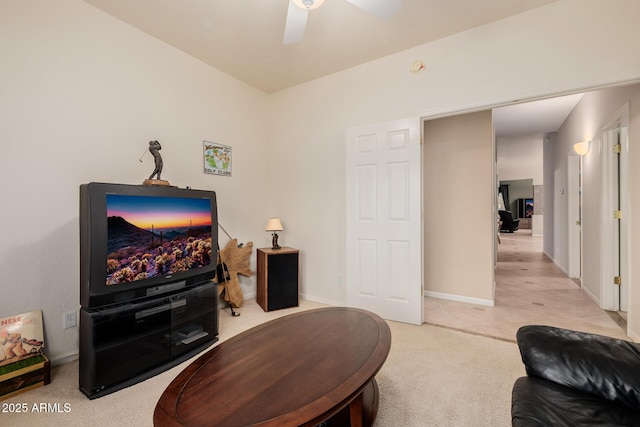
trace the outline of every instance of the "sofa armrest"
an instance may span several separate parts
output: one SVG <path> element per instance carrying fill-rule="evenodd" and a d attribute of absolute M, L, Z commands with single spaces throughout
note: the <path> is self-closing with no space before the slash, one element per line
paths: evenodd
<path fill-rule="evenodd" d="M 545 379 L 583 392 L 592 394 L 635 410 L 640 410 L 640 345 L 623 340 L 594 334 L 547 326 L 532 325 L 521 327 L 517 333 L 517 341 L 525 368 L 528 375 Z"/>

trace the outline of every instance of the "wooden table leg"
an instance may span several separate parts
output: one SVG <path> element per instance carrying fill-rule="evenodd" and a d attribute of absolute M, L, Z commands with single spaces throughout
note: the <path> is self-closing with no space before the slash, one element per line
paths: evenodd
<path fill-rule="evenodd" d="M 373 378 L 364 388 L 361 393 L 351 404 L 347 406 L 328 421 L 328 426 L 353 426 L 372 427 L 377 414 L 379 399 L 379 393 L 377 383 Z M 359 418 L 354 422 L 352 412 L 351 412 L 353 404 L 353 414 L 360 414 Z M 355 405 L 360 405 L 359 411 Z M 360 403 L 355 401 L 360 399 Z"/>
<path fill-rule="evenodd" d="M 350 427 L 362 427 L 363 411 L 363 394 L 361 393 L 349 404 L 350 418 Z"/>

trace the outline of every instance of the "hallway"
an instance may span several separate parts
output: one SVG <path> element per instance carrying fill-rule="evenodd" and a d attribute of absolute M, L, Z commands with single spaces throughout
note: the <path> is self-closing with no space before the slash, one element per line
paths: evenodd
<path fill-rule="evenodd" d="M 532 236 L 530 230 L 519 230 L 514 233 L 500 233 L 501 243 L 498 248 L 498 263 L 496 271 L 496 291 L 495 306 L 491 307 L 425 297 L 425 323 L 515 342 L 515 335 L 518 328 L 526 324 L 543 324 L 590 332 L 627 339 L 625 332 L 608 312 L 600 309 L 580 288 L 573 280 L 568 278 L 542 251 L 542 237 Z"/>

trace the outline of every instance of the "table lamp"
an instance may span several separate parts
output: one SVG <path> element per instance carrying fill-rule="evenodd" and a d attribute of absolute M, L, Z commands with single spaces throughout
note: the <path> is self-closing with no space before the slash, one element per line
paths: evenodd
<path fill-rule="evenodd" d="M 276 218 L 270 218 L 264 231 L 269 231 L 273 233 L 272 236 L 272 249 L 278 249 L 282 248 L 278 245 L 278 236 L 276 231 L 282 231 L 283 229 L 281 222 L 279 218 L 275 217 Z"/>

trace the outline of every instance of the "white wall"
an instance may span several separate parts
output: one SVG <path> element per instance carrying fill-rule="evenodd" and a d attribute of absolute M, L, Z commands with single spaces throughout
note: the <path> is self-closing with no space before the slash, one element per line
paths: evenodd
<path fill-rule="evenodd" d="M 494 306 L 494 285 L 493 242 L 495 238 L 494 228 L 487 226 L 497 222 L 494 199 L 496 192 L 493 162 L 494 154 L 494 140 L 491 110 L 431 120 L 424 122 L 423 165 L 424 236 L 424 289 L 427 296 L 449 299 L 490 306 Z"/>
<path fill-rule="evenodd" d="M 0 267 L 3 274 L 0 316 L 43 307 L 49 355 L 55 360 L 77 352 L 77 330 L 62 330 L 62 313 L 78 307 L 78 185 L 92 180 L 138 184 L 154 169 L 148 156 L 144 164 L 137 161 L 151 138 L 163 143 L 164 177 L 174 185 L 217 190 L 219 196 L 221 224 L 242 241 L 253 240 L 257 246 L 268 246 L 270 236 L 262 230 L 267 216 L 280 215 L 285 228 L 280 243 L 301 249 L 301 289 L 304 296 L 322 301 L 345 303 L 345 292 L 336 279 L 345 272 L 344 140 L 346 127 L 410 116 L 435 116 L 560 93 L 579 92 L 591 87 L 640 79 L 640 56 L 632 54 L 640 37 L 640 3 L 636 0 L 561 0 L 523 14 L 430 43 L 268 96 L 178 51 L 77 0 L 0 2 L 0 144 L 0 186 L 4 204 L 0 216 L 3 232 Z M 203 175 L 201 146 L 203 138 L 233 146 L 233 178 Z M 408 70 L 414 59 L 423 59 L 427 68 L 415 75 Z M 640 242 L 640 228 L 635 228 L 633 241 Z M 253 290 L 253 280 L 245 282 L 247 292 Z M 631 175 L 635 185 L 640 175 Z M 639 332 L 640 324 L 629 322 Z"/>
<path fill-rule="evenodd" d="M 631 224 L 631 250 L 630 254 L 631 265 L 630 302 L 628 326 L 637 339 L 640 328 L 640 300 L 636 297 L 640 292 L 640 282 L 636 278 L 640 277 L 640 269 L 633 259 L 640 249 L 640 244 L 636 237 L 639 223 L 640 183 L 638 169 L 636 165 L 640 164 L 640 108 L 640 84 L 605 89 L 587 93 L 577 105 L 554 137 L 552 149 L 554 153 L 553 159 L 546 159 L 545 168 L 556 171 L 556 188 L 565 189 L 565 194 L 554 194 L 556 215 L 554 219 L 555 229 L 553 238 L 556 243 L 553 258 L 562 269 L 568 269 L 568 253 L 567 236 L 568 212 L 566 192 L 567 186 L 567 157 L 576 141 L 592 141 L 591 151 L 583 158 L 582 210 L 583 288 L 598 302 L 603 302 L 602 295 L 603 289 L 601 277 L 602 272 L 600 260 L 602 241 L 601 231 L 603 195 L 602 150 L 601 130 L 614 119 L 616 114 L 625 104 L 629 104 L 630 125 L 629 130 L 630 147 L 629 152 L 630 176 L 629 189 L 631 205 L 628 213 Z"/>
<path fill-rule="evenodd" d="M 544 181 L 543 176 L 543 136 L 533 135 L 532 136 L 505 138 L 496 138 L 497 160 L 497 169 L 499 181 L 505 181 L 527 179 L 533 179 L 532 185 L 543 185 Z"/>
<path fill-rule="evenodd" d="M 545 166 L 543 171 L 545 184 L 543 190 L 543 197 L 545 206 L 543 224 L 544 235 L 543 242 L 543 251 L 549 258 L 554 259 L 555 249 L 555 207 L 554 202 L 556 195 L 560 195 L 560 191 L 556 188 L 555 177 L 556 174 L 555 167 L 548 167 L 545 165 L 552 165 L 555 160 L 555 148 L 556 132 L 547 135 L 543 142 L 543 162 Z"/>
<path fill-rule="evenodd" d="M 142 164 L 138 160 L 152 138 L 161 141 L 164 166 L 162 178 L 179 187 L 189 186 L 217 191 L 220 223 L 242 241 L 254 240 L 265 245 L 270 237 L 263 230 L 269 214 L 267 155 L 266 95 L 150 37 L 78 0 L 37 1 L 23 0 L 0 2 L 0 142 L 2 146 L 0 169 L 2 244 L 0 248 L 1 294 L 0 317 L 41 308 L 44 314 L 47 354 L 54 360 L 72 357 L 77 353 L 77 328 L 63 330 L 63 313 L 79 308 L 79 260 L 78 189 L 80 184 L 93 181 L 139 184 L 154 170 L 153 158 L 147 153 Z M 203 174 L 202 139 L 230 145 L 233 151 L 233 176 L 229 178 Z M 247 292 L 255 292 L 250 280 L 243 283 Z M 221 233 L 221 246 L 227 238 Z"/>
<path fill-rule="evenodd" d="M 302 292 L 308 298 L 345 303 L 345 289 L 337 284 L 336 277 L 345 272 L 344 140 L 347 127 L 406 117 L 423 116 L 434 117 L 550 95 L 580 92 L 587 88 L 640 79 L 640 56 L 631 54 L 636 51 L 635 41 L 640 39 L 640 30 L 635 17 L 640 15 L 640 2 L 633 0 L 562 0 L 510 18 L 464 32 L 273 94 L 269 98 L 270 141 L 274 152 L 279 154 L 273 165 L 273 197 L 279 213 L 288 223 L 290 232 L 284 241 L 302 251 Z M 414 59 L 422 59 L 427 67 L 415 75 L 408 70 Z M 424 244 L 436 247 L 444 242 L 429 240 L 427 235 Z M 449 239 L 461 238 L 453 229 Z M 491 252 L 491 240 L 487 239 L 487 251 Z"/>

